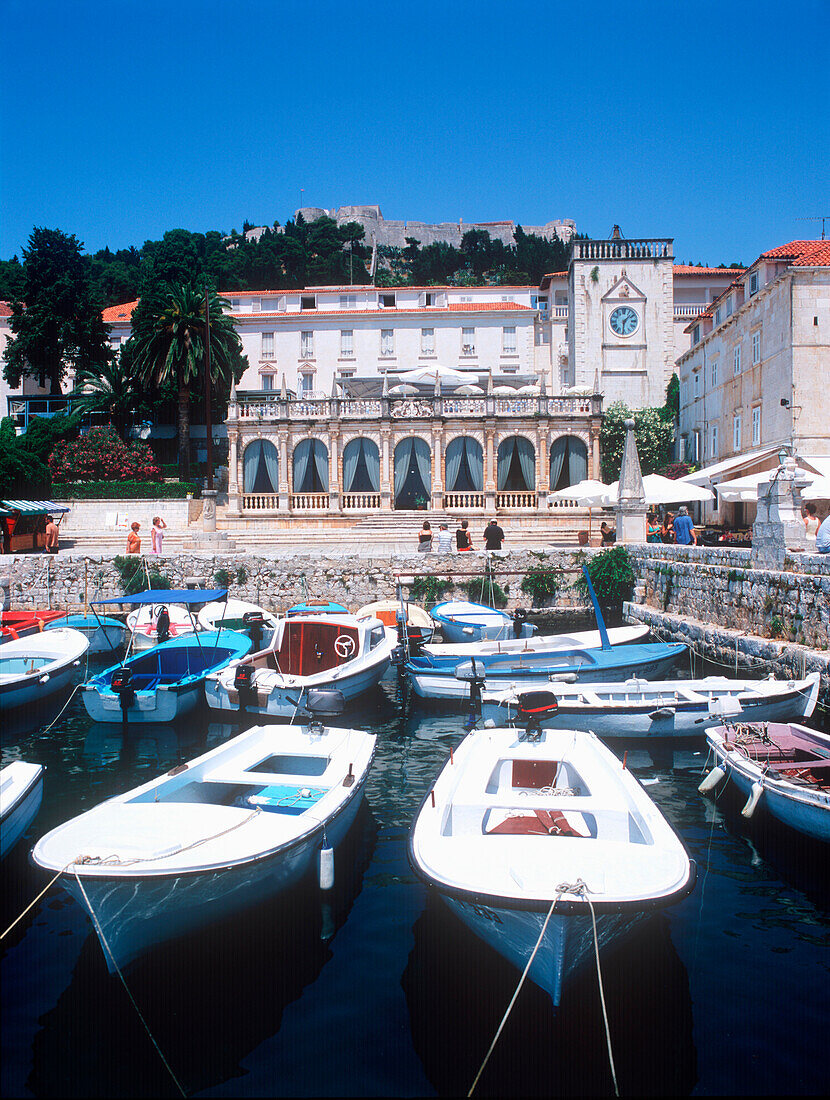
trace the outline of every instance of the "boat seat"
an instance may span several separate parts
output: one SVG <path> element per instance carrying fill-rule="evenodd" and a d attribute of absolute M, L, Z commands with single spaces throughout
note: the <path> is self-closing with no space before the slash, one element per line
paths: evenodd
<path fill-rule="evenodd" d="M 540 835 L 573 837 L 590 840 L 590 831 L 582 832 L 574 826 L 573 818 L 577 816 L 583 829 L 587 827 L 581 815 L 571 814 L 571 821 L 559 809 L 536 809 L 531 816 L 520 810 L 507 810 L 507 816 L 503 820 L 485 830 L 487 835 Z"/>

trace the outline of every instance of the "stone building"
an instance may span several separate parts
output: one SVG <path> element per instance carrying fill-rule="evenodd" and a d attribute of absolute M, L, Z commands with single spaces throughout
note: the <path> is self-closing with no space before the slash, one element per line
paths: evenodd
<path fill-rule="evenodd" d="M 819 472 L 830 471 L 830 405 L 827 395 L 827 381 L 830 376 L 830 241 L 793 241 L 763 253 L 687 326 L 693 346 L 677 359 L 681 388 L 680 417 L 681 459 L 717 468 L 717 476 L 723 480 L 776 467 L 781 445 L 803 460 L 818 459 L 810 464 Z"/>

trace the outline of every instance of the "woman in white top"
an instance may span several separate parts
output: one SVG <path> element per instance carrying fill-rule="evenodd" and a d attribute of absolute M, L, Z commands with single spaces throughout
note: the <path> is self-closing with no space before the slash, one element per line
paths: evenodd
<path fill-rule="evenodd" d="M 816 505 L 808 502 L 805 506 L 805 511 L 804 520 L 807 539 L 815 541 L 819 523 Z"/>
<path fill-rule="evenodd" d="M 164 520 L 159 516 L 154 516 L 151 534 L 151 541 L 152 547 L 151 552 L 156 555 L 161 555 L 164 533 L 167 526 Z"/>

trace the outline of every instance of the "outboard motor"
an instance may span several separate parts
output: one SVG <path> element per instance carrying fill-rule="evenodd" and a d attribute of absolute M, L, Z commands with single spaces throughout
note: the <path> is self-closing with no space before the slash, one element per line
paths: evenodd
<path fill-rule="evenodd" d="M 136 693 L 132 683 L 132 670 L 125 665 L 116 669 L 111 678 L 110 686 L 113 692 L 118 695 L 121 708 L 123 721 L 127 722 L 127 713 L 130 707 L 136 703 Z"/>
<path fill-rule="evenodd" d="M 525 622 L 527 621 L 528 615 L 526 610 L 522 608 L 517 608 L 513 614 L 513 629 L 514 637 L 518 638 L 522 637 Z"/>
<path fill-rule="evenodd" d="M 246 628 L 252 643 L 252 652 L 258 652 L 262 647 L 262 640 L 265 627 L 265 619 L 262 611 L 248 611 L 243 614 L 243 622 Z"/>
<path fill-rule="evenodd" d="M 469 661 L 465 661 L 456 666 L 454 675 L 456 679 L 469 683 L 469 706 L 468 715 L 465 725 L 467 729 L 472 729 L 481 715 L 481 690 L 485 680 L 483 666 L 477 664 L 475 658 L 471 658 Z"/>
<path fill-rule="evenodd" d="M 341 715 L 345 708 L 345 699 L 342 692 L 336 689 L 309 689 L 306 695 L 305 712 L 311 717 L 308 726 L 309 732 L 320 734 L 323 730 L 324 726 L 321 718 Z"/>
<path fill-rule="evenodd" d="M 159 608 L 156 620 L 156 628 L 157 640 L 161 643 L 167 641 L 170 636 L 170 618 L 168 609 L 164 604 Z"/>
<path fill-rule="evenodd" d="M 525 739 L 529 741 L 539 741 L 541 737 L 541 718 L 554 715 L 558 712 L 558 701 L 555 695 L 550 691 L 538 690 L 518 694 L 517 722 L 525 722 Z"/>
<path fill-rule="evenodd" d="M 234 675 L 234 686 L 239 695 L 240 710 L 244 710 L 257 703 L 257 696 L 254 681 L 255 666 L 249 662 L 237 664 Z"/>

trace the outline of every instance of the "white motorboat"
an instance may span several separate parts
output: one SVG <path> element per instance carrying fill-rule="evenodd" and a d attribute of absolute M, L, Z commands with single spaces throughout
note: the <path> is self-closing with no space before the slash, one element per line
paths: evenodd
<path fill-rule="evenodd" d="M 397 641 L 396 632 L 373 617 L 358 618 L 347 613 L 298 615 L 279 620 L 270 647 L 231 663 L 223 670 L 209 674 L 205 681 L 205 693 L 210 706 L 219 710 L 244 711 L 281 718 L 294 715 L 305 691 L 317 688 L 337 688 L 348 701 L 376 686 L 389 668 L 390 658 Z"/>
<path fill-rule="evenodd" d="M 319 858 L 322 888 L 333 883 L 332 853 L 357 815 L 377 738 L 359 730 L 328 727 L 315 719 L 305 726 L 258 726 L 151 781 L 107 801 L 49 832 L 33 847 L 32 860 L 51 874 L 66 869 L 60 880 L 86 910 L 91 909 L 110 971 L 125 965 L 155 945 L 180 936 L 283 891 L 306 876 Z M 330 714 L 343 709 L 317 697 L 314 692 L 308 703 Z"/>
<path fill-rule="evenodd" d="M 707 740 L 715 758 L 715 766 L 699 786 L 704 793 L 715 788 L 727 776 L 747 798 L 741 814 L 750 818 L 760 803 L 779 821 L 803 834 L 825 842 L 830 840 L 830 736 L 796 723 L 732 723 L 707 730 Z"/>
<path fill-rule="evenodd" d="M 784 721 L 811 716 L 815 707 L 820 686 L 820 674 L 816 672 L 801 680 L 733 680 L 717 676 L 696 680 L 649 681 L 636 678 L 617 683 L 556 683 L 548 686 L 556 705 L 545 708 L 538 718 L 544 728 L 590 730 L 603 738 L 679 738 L 702 735 L 707 726 L 718 725 L 726 718 L 737 721 Z M 481 720 L 500 726 L 526 723 L 521 701 L 526 692 L 539 693 L 539 681 L 526 681 L 488 690 L 481 695 Z"/>
<path fill-rule="evenodd" d="M 493 655 L 516 655 L 555 651 L 600 648 L 603 643 L 602 634 L 598 629 L 578 632 L 565 632 L 552 635 L 536 635 L 524 638 L 508 638 L 457 643 L 429 644 L 423 647 L 424 654 L 440 657 L 451 657 L 461 661 L 475 657 Z M 648 625 L 635 625 L 607 629 L 608 644 L 615 646 L 643 642 L 649 633 Z"/>
<path fill-rule="evenodd" d="M 4 643 L 0 652 L 0 711 L 38 703 L 69 685 L 76 674 L 76 670 L 89 647 L 89 640 L 83 633 L 70 628 L 60 627 Z"/>
<path fill-rule="evenodd" d="M 410 833 L 409 857 L 415 871 L 473 931 L 522 971 L 534 956 L 528 975 L 559 1004 L 564 982 L 593 953 L 592 906 L 600 950 L 648 914 L 686 896 L 694 887 L 695 867 L 667 822 L 636 780 L 594 734 L 576 731 L 550 731 L 535 727 L 524 733 L 510 728 L 485 729 L 469 734 L 454 752 L 424 800 Z"/>
<path fill-rule="evenodd" d="M 42 765 L 28 763 L 21 761 L 15 761 L 0 769 L 0 858 L 4 857 L 14 846 L 34 819 L 39 809 L 42 799 L 44 769 Z"/>
<path fill-rule="evenodd" d="M 132 651 L 138 652 L 155 647 L 163 641 L 194 633 L 197 628 L 197 620 L 191 609 L 183 604 L 167 602 L 162 591 L 156 590 L 156 602 L 141 605 L 127 615 L 126 622 L 130 635 L 130 647 Z"/>
<path fill-rule="evenodd" d="M 375 601 L 364 606 L 355 613 L 357 617 L 371 616 L 380 620 L 386 626 L 397 629 L 400 614 L 405 613 L 407 629 L 410 642 L 418 644 L 429 643 L 432 639 L 435 628 L 433 620 L 427 611 L 417 605 L 407 601 L 391 600 Z"/>
<path fill-rule="evenodd" d="M 487 605 L 466 600 L 449 600 L 436 604 L 431 611 L 432 620 L 441 629 L 444 640 L 454 644 L 488 639 L 529 637 L 536 633 L 536 627 L 526 622 L 526 613 L 522 608 L 511 614 Z"/>
<path fill-rule="evenodd" d="M 115 618 L 99 616 L 92 612 L 67 614 L 62 618 L 46 626 L 45 630 L 56 629 L 66 626 L 79 631 L 87 636 L 90 642 L 89 655 L 111 654 L 124 646 L 128 631 L 126 625 Z"/>
<path fill-rule="evenodd" d="M 254 604 L 234 598 L 228 598 L 221 601 L 213 601 L 205 605 L 198 613 L 196 617 L 199 628 L 205 630 L 232 629 L 246 634 L 251 638 L 255 651 L 270 643 L 279 617 Z"/>

